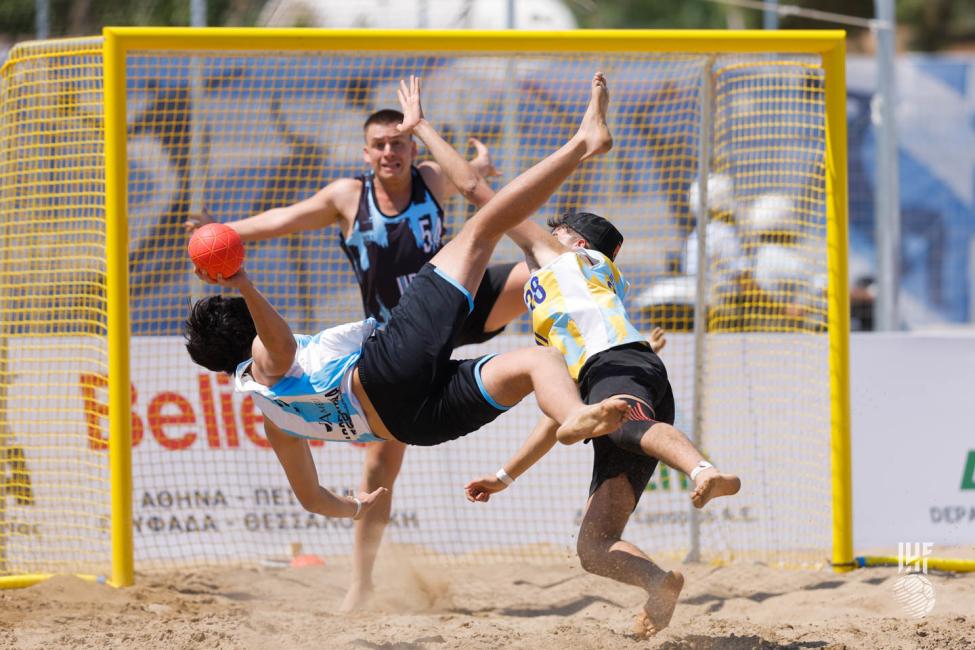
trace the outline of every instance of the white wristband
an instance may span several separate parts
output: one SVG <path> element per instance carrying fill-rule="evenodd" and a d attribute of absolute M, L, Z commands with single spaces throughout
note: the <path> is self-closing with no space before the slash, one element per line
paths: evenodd
<path fill-rule="evenodd" d="M 362 503 L 357 497 L 353 496 L 351 497 L 355 504 L 355 511 L 351 518 L 354 520 L 357 518 L 361 511 L 362 507 Z"/>
<path fill-rule="evenodd" d="M 695 467 L 690 474 L 691 481 L 696 480 L 696 477 L 703 471 L 710 468 L 714 468 L 712 464 L 706 461 L 702 460 Z"/>
<path fill-rule="evenodd" d="M 496 475 L 497 479 L 507 486 L 513 485 L 514 480 L 505 470 L 503 467 L 497 471 Z"/>

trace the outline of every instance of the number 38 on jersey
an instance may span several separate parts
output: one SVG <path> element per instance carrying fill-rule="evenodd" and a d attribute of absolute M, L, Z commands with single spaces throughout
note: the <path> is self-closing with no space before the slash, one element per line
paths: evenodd
<path fill-rule="evenodd" d="M 532 276 L 524 295 L 524 301 L 529 310 L 534 310 L 536 306 L 544 302 L 547 296 L 545 289 L 541 285 L 537 276 Z"/>

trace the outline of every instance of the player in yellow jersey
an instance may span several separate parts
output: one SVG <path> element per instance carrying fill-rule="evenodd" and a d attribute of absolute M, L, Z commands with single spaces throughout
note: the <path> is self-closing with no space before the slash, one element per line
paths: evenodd
<path fill-rule="evenodd" d="M 649 596 L 636 621 L 635 632 L 649 637 L 668 625 L 685 579 L 679 572 L 663 570 L 638 548 L 620 537 L 659 460 L 689 475 L 696 485 L 690 499 L 698 509 L 715 497 L 736 494 L 741 486 L 737 476 L 719 473 L 674 425 L 674 399 L 663 362 L 626 317 L 623 301 L 628 285 L 614 261 L 624 238 L 608 220 L 590 213 L 574 212 L 549 222 L 551 233 L 528 221 L 508 233 L 525 253 L 532 274 L 525 288 L 525 301 L 531 311 L 536 342 L 561 351 L 586 403 L 594 403 L 610 397 L 622 398 L 631 405 L 622 427 L 604 436 L 593 438 L 594 466 L 589 498 L 576 545 L 582 566 L 590 572 L 644 588 Z M 506 488 L 554 446 L 556 439 L 568 445 L 585 438 L 544 417 L 520 450 L 495 474 L 478 479 L 465 486 L 470 501 L 488 501 L 490 495 Z"/>

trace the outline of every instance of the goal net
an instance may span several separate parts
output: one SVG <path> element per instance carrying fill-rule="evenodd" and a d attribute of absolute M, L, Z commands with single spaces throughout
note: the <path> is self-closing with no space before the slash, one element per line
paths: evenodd
<path fill-rule="evenodd" d="M 228 378 L 196 367 L 182 348 L 181 327 L 192 301 L 212 291 L 192 275 L 182 223 L 205 207 L 216 221 L 233 221 L 305 198 L 330 181 L 364 172 L 362 122 L 374 109 L 397 107 L 395 88 L 409 74 L 422 76 L 424 111 L 449 142 L 469 156 L 469 136 L 488 145 L 505 182 L 561 145 L 582 118 L 592 72 L 602 69 L 610 80 L 614 151 L 582 166 L 535 218 L 580 208 L 610 217 L 627 238 L 617 262 L 631 285 L 628 310 L 640 330 L 667 329 L 668 344 L 662 353 L 677 400 L 677 426 L 696 438 L 712 462 L 742 475 L 744 491 L 697 514 L 690 508 L 688 477 L 661 465 L 626 529 L 626 537 L 655 557 L 712 561 L 757 560 L 784 565 L 818 565 L 828 560 L 832 541 L 830 353 L 827 312 L 827 77 L 819 54 L 780 54 L 744 35 L 729 52 L 671 51 L 601 51 L 576 34 L 577 46 L 535 52 L 528 35 L 499 47 L 486 35 L 465 37 L 465 47 L 410 51 L 366 32 L 338 44 L 323 32 L 301 32 L 300 45 L 264 44 L 259 34 L 235 47 L 211 48 L 188 32 L 158 30 L 155 42 L 125 47 L 123 93 L 106 92 L 102 38 L 20 44 L 10 52 L 2 74 L 0 189 L 0 576 L 59 572 L 110 573 L 111 488 L 127 485 L 109 472 L 108 269 L 106 158 L 106 102 L 124 110 L 126 153 L 128 305 L 130 327 L 132 539 L 136 568 L 275 561 L 296 548 L 333 559 L 349 556 L 353 541 L 352 523 L 305 513 L 267 444 L 253 400 L 234 395 Z M 588 494 L 592 459 L 590 446 L 558 447 L 510 489 L 483 505 L 465 502 L 463 484 L 500 466 L 531 431 L 539 411 L 531 398 L 483 430 L 439 447 L 409 449 L 395 490 L 387 539 L 438 561 L 563 559 L 572 548 Z M 333 227 L 248 245 L 247 271 L 298 333 L 362 318 L 358 288 Z M 341 493 L 358 488 L 364 455 L 361 445 L 312 444 L 322 484 Z M 533 345 L 528 319 L 522 317 L 491 342 L 457 351 L 463 357 Z M 443 205 L 453 234 L 474 210 L 456 198 Z M 518 250 L 505 242 L 494 259 L 515 262 Z"/>

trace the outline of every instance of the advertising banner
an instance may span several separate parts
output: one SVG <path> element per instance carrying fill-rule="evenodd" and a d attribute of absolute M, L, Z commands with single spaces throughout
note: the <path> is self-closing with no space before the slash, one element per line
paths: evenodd
<path fill-rule="evenodd" d="M 190 362 L 179 337 L 136 337 L 132 344 L 133 521 L 137 562 L 146 567 L 156 562 L 257 560 L 282 556 L 297 542 L 305 551 L 329 556 L 349 554 L 354 539 L 351 520 L 326 518 L 306 512 L 293 496 L 284 473 L 264 437 L 261 416 L 250 397 L 234 394 L 229 377 L 204 371 Z M 462 487 L 470 480 L 496 471 L 529 435 L 540 411 L 531 397 L 490 425 L 462 439 L 433 448 L 409 448 L 395 492 L 388 539 L 438 553 L 461 554 L 511 550 L 523 556 L 534 553 L 571 552 L 586 503 L 592 469 L 592 452 L 587 444 L 556 448 L 511 488 L 485 504 L 467 503 Z M 61 445 L 24 445 L 26 465 L 34 475 L 32 504 L 7 501 L 6 525 L 28 528 L 33 534 L 11 538 L 5 553 L 11 560 L 44 546 L 44 536 L 65 524 L 66 511 L 52 506 L 65 501 L 65 489 L 50 473 L 88 465 L 99 468 L 82 488 L 103 505 L 70 512 L 71 525 L 107 529 L 109 522 L 107 455 L 107 377 L 97 363 L 79 367 L 74 361 L 52 359 L 41 367 L 13 353 L 8 362 L 19 380 L 7 396 L 12 404 L 56 373 L 72 380 L 71 398 L 58 405 L 65 413 L 84 413 L 84 418 L 67 419 L 59 424 Z M 681 557 L 689 550 L 690 485 L 682 474 L 660 466 L 626 529 L 628 538 L 660 555 Z M 754 488 L 701 514 L 702 548 L 732 553 L 753 548 L 756 538 L 775 548 L 776 540 L 767 538 L 781 512 L 795 511 L 795 500 L 788 490 L 767 494 Z M 366 449 L 351 443 L 313 443 L 312 449 L 322 486 L 346 494 L 359 486 Z M 717 435 L 707 447 L 715 461 L 731 465 L 744 476 L 758 476 L 763 454 L 755 454 L 756 441 L 738 437 L 723 443 Z M 678 403 L 678 427 L 689 428 L 693 376 L 675 361 L 670 373 Z M 504 336 L 485 346 L 473 346 L 460 351 L 465 357 L 524 346 L 523 336 Z M 690 336 L 672 336 L 664 358 L 687 359 L 693 344 Z M 734 381 L 727 399 L 737 399 L 735 391 L 754 390 L 762 381 L 757 374 L 750 382 Z M 752 356 L 775 345 L 750 342 Z M 766 436 L 777 424 L 759 425 L 752 433 Z M 796 535 L 783 534 L 781 544 L 792 544 Z M 824 504 L 820 504 L 822 518 L 829 517 Z M 94 553 L 96 548 L 75 550 Z"/>
<path fill-rule="evenodd" d="M 132 408 L 135 549 L 141 566 L 178 561 L 253 561 L 285 555 L 296 542 L 306 551 L 328 556 L 348 555 L 353 543 L 353 522 L 310 514 L 299 505 L 263 434 L 262 420 L 251 399 L 233 393 L 228 377 L 202 371 L 189 360 L 178 337 L 133 339 Z M 860 552 L 896 549 L 897 542 L 922 541 L 941 546 L 975 545 L 975 441 L 965 409 L 975 378 L 975 336 L 855 335 L 852 341 L 852 433 L 855 549 Z M 712 360 L 706 379 L 703 449 L 713 461 L 743 477 L 742 494 L 709 507 L 701 516 L 701 551 L 739 558 L 769 550 L 812 550 L 823 561 L 830 545 L 830 479 L 824 354 L 800 346 L 825 346 L 823 336 L 782 337 L 726 336 L 707 341 Z M 496 471 L 519 446 L 537 421 L 538 407 L 531 397 L 484 429 L 438 448 L 409 448 L 394 495 L 388 539 L 441 554 L 571 552 L 588 495 L 592 460 L 589 445 L 557 446 L 538 465 L 488 504 L 468 504 L 462 489 L 469 480 Z M 6 396 L 8 412 L 49 389 L 53 378 L 70 378 L 68 394 L 25 416 L 29 430 L 18 430 L 6 448 L 3 468 L 8 486 L 30 485 L 30 494 L 7 489 L 1 510 L 7 561 L 50 555 L 103 554 L 109 542 L 60 536 L 73 527 L 107 530 L 110 520 L 107 445 L 107 379 L 100 363 L 54 353 L 40 365 L 28 339 L 11 346 L 6 369 L 14 378 Z M 627 538 L 660 556 L 681 557 L 690 545 L 689 485 L 682 473 L 659 467 L 625 530 Z M 322 485 L 342 494 L 358 488 L 366 453 L 362 445 L 331 443 L 312 446 Z M 677 398 L 678 428 L 692 431 L 691 337 L 674 334 L 663 354 Z M 489 345 L 463 349 L 463 355 L 518 348 L 525 339 L 504 335 Z"/>
<path fill-rule="evenodd" d="M 899 542 L 931 542 L 938 546 L 975 546 L 975 429 L 970 412 L 975 384 L 975 336 L 968 334 L 949 335 L 867 334 L 854 336 L 851 344 L 853 489 L 854 499 L 854 540 L 856 549 L 884 549 L 891 555 Z"/>

